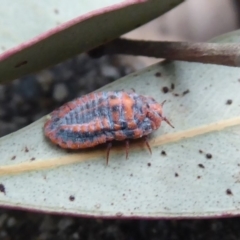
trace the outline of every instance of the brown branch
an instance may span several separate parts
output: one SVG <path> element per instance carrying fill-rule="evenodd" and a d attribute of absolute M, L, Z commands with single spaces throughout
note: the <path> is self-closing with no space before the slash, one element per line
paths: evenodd
<path fill-rule="evenodd" d="M 164 58 L 170 60 L 180 60 L 184 61 L 206 63 L 222 65 L 231 66 L 240 66 L 240 44 L 236 43 L 202 43 L 180 42 L 167 42 L 147 41 L 143 41 L 123 39 L 117 39 L 90 51 L 89 55 L 93 57 L 99 57 L 103 55 L 124 54 L 128 55 L 141 56 L 153 57 L 158 58 Z"/>

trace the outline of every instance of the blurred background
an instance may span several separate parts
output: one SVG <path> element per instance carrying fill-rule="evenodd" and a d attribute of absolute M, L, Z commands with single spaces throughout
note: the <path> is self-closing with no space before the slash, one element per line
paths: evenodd
<path fill-rule="evenodd" d="M 240 8 L 240 0 L 188 0 L 187 1 L 162 16 L 147 24 L 125 35 L 125 37 L 136 39 L 152 40 L 185 41 L 201 42 L 206 41 L 214 37 L 239 28 L 240 20 L 239 12 Z M 147 65 L 157 62 L 157 59 L 151 59 L 144 57 L 140 57 L 142 62 Z"/>
<path fill-rule="evenodd" d="M 123 56 L 105 56 L 99 59 L 92 59 L 86 54 L 82 54 L 62 63 L 33 75 L 18 79 L 7 85 L 0 85 L 0 136 L 4 136 L 25 126 L 45 115 L 65 102 L 90 92 L 136 70 L 160 60 L 150 58 Z M 23 211 L 1 209 L 0 214 L 0 239 L 6 240 L 15 239 L 102 239 L 121 239 L 137 240 L 146 239 L 192 239 L 240 239 L 240 218 L 220 220 L 198 220 L 170 221 L 158 220 L 153 221 L 141 220 L 111 220 L 89 219 L 61 216 L 55 216 L 41 213 L 30 213 Z M 166 40 L 202 42 L 221 34 L 238 29 L 240 25 L 240 0 L 187 0 L 186 2 L 155 20 L 125 35 L 124 37 L 149 40 Z"/>

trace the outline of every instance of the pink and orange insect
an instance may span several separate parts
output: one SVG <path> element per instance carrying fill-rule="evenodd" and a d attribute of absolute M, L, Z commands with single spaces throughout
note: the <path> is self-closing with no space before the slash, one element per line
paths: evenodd
<path fill-rule="evenodd" d="M 151 97 L 140 95 L 134 92 L 116 91 L 112 91 L 110 92 L 104 92 L 92 93 L 76 99 L 65 104 L 50 114 L 50 119 L 44 124 L 44 133 L 52 142 L 63 148 L 70 149 L 81 149 L 93 147 L 104 143 L 108 143 L 107 152 L 107 162 L 108 164 L 109 155 L 113 140 L 121 141 L 126 140 L 126 158 L 128 158 L 129 144 L 129 139 L 135 139 L 143 137 L 150 152 L 152 151 L 146 137 L 149 134 L 160 127 L 162 121 L 166 122 L 172 127 L 171 123 L 163 115 L 162 108 L 165 101 L 160 104 L 158 103 Z"/>

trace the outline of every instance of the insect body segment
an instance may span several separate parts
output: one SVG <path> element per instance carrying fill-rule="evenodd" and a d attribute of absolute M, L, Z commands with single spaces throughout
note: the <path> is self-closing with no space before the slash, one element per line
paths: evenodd
<path fill-rule="evenodd" d="M 172 126 L 168 120 L 162 116 L 162 104 L 157 103 L 153 98 L 136 94 L 138 93 L 120 91 L 118 92 L 104 92 L 92 93 L 76 99 L 65 104 L 50 114 L 51 118 L 45 123 L 44 130 L 45 135 L 54 143 L 63 148 L 74 149 L 82 149 L 96 146 L 97 145 L 115 140 L 120 141 L 128 139 L 133 139 L 140 138 L 149 134 L 161 126 L 161 121 L 165 121 Z"/>

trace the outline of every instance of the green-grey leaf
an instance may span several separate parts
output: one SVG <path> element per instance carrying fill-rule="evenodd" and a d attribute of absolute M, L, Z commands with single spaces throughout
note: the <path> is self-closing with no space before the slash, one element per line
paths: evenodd
<path fill-rule="evenodd" d="M 172 129 L 165 123 L 151 137 L 152 155 L 141 145 L 131 143 L 129 159 L 125 161 L 125 153 L 124 144 L 115 151 L 114 147 L 111 153 L 110 162 L 106 167 L 105 148 L 75 153 L 69 153 L 54 146 L 44 138 L 42 129 L 46 118 L 44 118 L 19 131 L 2 138 L 0 142 L 1 161 L 0 174 L 0 182 L 5 186 L 5 192 L 0 193 L 0 204 L 4 206 L 80 215 L 114 217 L 178 218 L 187 217 L 214 217 L 228 215 L 238 215 L 240 207 L 239 183 L 240 177 L 239 145 L 240 141 L 240 126 L 235 126 L 216 131 L 227 126 L 240 124 L 239 115 L 240 97 L 239 93 L 240 85 L 239 79 L 240 69 L 238 68 L 182 62 L 166 62 L 151 66 L 141 71 L 128 76 L 105 87 L 100 90 L 129 90 L 133 88 L 140 94 L 150 95 L 160 102 L 167 100 L 164 106 L 164 113 L 176 128 Z M 222 42 L 229 41 L 238 41 L 240 34 L 240 30 L 220 38 Z M 169 87 L 169 92 L 165 94 L 161 91 L 163 87 Z M 227 125 L 230 119 L 237 119 L 233 124 Z M 206 129 L 209 133 L 201 135 Z M 183 139 L 178 139 L 179 132 Z"/>
<path fill-rule="evenodd" d="M 84 52 L 111 40 L 161 15 L 183 1 L 184 0 L 151 0 L 147 1 L 141 0 L 134 0 L 128 1 L 124 0 L 84 1 L 77 1 L 75 0 L 70 3 L 64 0 L 56 1 L 33 1 L 26 0 L 14 1 L 11 6 L 11 11 L 9 11 L 9 4 L 4 0 L 0 0 L 0 18 L 3 23 L 0 32 L 0 40 L 1 38 L 0 50 L 9 49 L 0 56 L 0 81 L 1 83 L 44 68 L 62 61 L 79 53 Z"/>

